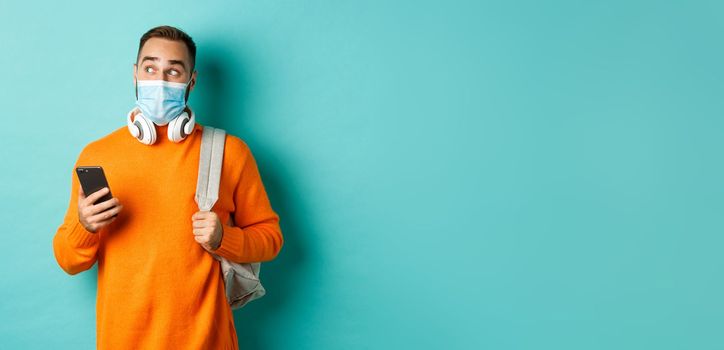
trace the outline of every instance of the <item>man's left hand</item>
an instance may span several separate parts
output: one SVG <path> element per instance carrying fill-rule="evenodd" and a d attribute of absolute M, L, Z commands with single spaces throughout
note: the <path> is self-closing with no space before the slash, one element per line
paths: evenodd
<path fill-rule="evenodd" d="M 223 228 L 219 219 L 216 213 L 212 211 L 198 211 L 192 215 L 194 239 L 205 249 L 211 252 L 219 248 L 221 244 L 223 233 Z"/>

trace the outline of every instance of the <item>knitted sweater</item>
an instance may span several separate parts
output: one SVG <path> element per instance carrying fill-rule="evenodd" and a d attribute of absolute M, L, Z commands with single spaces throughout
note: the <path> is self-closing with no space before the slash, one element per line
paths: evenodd
<path fill-rule="evenodd" d="M 202 126 L 197 122 L 193 133 L 178 144 L 166 138 L 167 126 L 155 126 L 158 133 L 156 144 L 146 145 L 136 140 L 124 126 L 85 146 L 70 173 L 72 178 L 69 205 L 63 221 L 53 239 L 54 255 L 61 268 L 71 276 L 86 270 L 98 263 L 98 280 L 96 304 L 97 349 L 239 349 L 231 310 L 226 299 L 220 264 L 194 238 L 191 217 L 198 209 L 195 199 Z M 222 243 L 215 253 L 235 262 L 260 262 L 272 260 L 277 256 L 283 244 L 278 214 L 271 207 L 254 158 L 247 144 L 237 137 L 227 133 L 218 200 L 212 209 L 218 215 L 223 227 Z M 103 166 L 113 196 L 118 198 L 123 207 L 116 220 L 95 233 L 87 231 L 79 221 L 77 209 L 77 197 L 79 182 L 74 170 L 76 166 Z"/>

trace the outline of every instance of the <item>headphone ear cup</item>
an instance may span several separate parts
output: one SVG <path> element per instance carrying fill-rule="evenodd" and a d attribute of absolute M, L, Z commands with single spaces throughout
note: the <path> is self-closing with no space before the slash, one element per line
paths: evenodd
<path fill-rule="evenodd" d="M 192 114 L 189 120 L 184 124 L 183 129 L 184 132 L 187 136 L 194 132 L 195 124 L 195 116 L 192 111 Z"/>
<path fill-rule="evenodd" d="M 135 121 L 133 122 L 132 123 L 131 118 L 133 114 L 137 109 L 136 107 L 127 114 L 127 126 L 129 131 L 133 137 L 138 139 L 141 131 L 139 126 Z"/>
<path fill-rule="evenodd" d="M 141 133 L 140 128 L 138 124 L 138 122 L 134 122 L 128 126 L 130 132 L 132 136 L 138 139 L 139 139 L 140 131 Z"/>
<path fill-rule="evenodd" d="M 184 111 L 182 114 L 172 120 L 169 125 L 167 132 L 169 140 L 177 143 L 185 139 L 188 134 L 184 132 L 189 119 L 188 113 Z"/>
<path fill-rule="evenodd" d="M 181 134 L 184 138 L 188 136 L 189 134 L 189 132 L 187 132 L 187 126 L 189 122 L 189 119 L 186 118 L 182 120 L 180 126 L 179 124 L 179 129 Z"/>
<path fill-rule="evenodd" d="M 133 124 L 137 126 L 139 130 L 139 134 L 137 137 L 140 142 L 149 145 L 156 143 L 156 131 L 154 126 L 144 117 L 142 113 L 138 113 L 135 119 Z"/>
<path fill-rule="evenodd" d="M 142 127 L 141 123 L 137 120 L 135 120 L 132 125 L 133 127 L 131 132 L 133 136 L 140 140 L 143 139 L 144 135 L 143 134 Z"/>

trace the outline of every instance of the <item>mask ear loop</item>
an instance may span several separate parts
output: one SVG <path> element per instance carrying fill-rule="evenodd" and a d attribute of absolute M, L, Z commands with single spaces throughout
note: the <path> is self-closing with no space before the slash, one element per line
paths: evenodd
<path fill-rule="evenodd" d="M 189 88 L 191 80 L 193 79 L 193 71 L 191 75 L 191 76 L 186 84 L 185 99 L 185 104 L 187 104 L 188 103 L 188 99 L 190 92 Z"/>
<path fill-rule="evenodd" d="M 136 101 L 138 101 L 138 97 L 137 80 L 138 80 L 136 76 L 135 82 L 134 80 L 135 93 Z M 137 74 L 138 70 L 138 68 L 136 71 Z"/>

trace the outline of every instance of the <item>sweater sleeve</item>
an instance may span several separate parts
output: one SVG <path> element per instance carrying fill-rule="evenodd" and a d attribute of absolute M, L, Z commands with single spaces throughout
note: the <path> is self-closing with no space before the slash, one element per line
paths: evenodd
<path fill-rule="evenodd" d="M 71 188 L 69 205 L 62 223 L 58 228 L 53 239 L 53 246 L 55 258 L 62 269 L 68 274 L 73 275 L 89 269 L 95 263 L 97 256 L 97 251 L 99 244 L 99 238 L 98 233 L 93 233 L 86 230 L 79 220 L 77 207 L 79 182 L 75 173 L 75 168 L 80 163 L 77 160 L 71 172 Z"/>
<path fill-rule="evenodd" d="M 284 242 L 279 223 L 279 215 L 272 209 L 255 160 L 248 146 L 244 143 L 243 150 L 245 155 L 238 182 L 235 187 L 233 197 L 235 205 L 235 210 L 231 215 L 233 223 L 222 223 L 223 231 L 221 244 L 214 253 L 234 262 L 241 263 L 262 262 L 274 259 L 279 253 Z"/>

